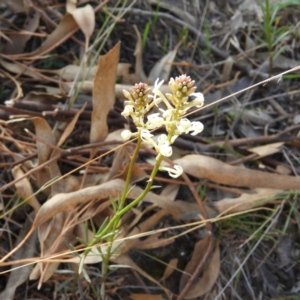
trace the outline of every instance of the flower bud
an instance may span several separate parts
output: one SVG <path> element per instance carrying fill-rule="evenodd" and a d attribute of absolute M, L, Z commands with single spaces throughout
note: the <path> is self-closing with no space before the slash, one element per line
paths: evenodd
<path fill-rule="evenodd" d="M 123 130 L 121 133 L 121 138 L 122 136 L 123 140 L 129 140 L 131 138 L 132 134 L 133 133 L 129 130 Z"/>

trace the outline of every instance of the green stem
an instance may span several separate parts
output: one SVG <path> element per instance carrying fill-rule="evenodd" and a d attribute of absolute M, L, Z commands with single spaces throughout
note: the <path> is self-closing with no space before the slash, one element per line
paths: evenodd
<path fill-rule="evenodd" d="M 85 257 L 89 254 L 90 248 L 99 243 L 102 238 L 108 233 L 112 231 L 111 229 L 114 227 L 114 224 L 118 224 L 122 216 L 128 211 L 135 206 L 144 198 L 151 188 L 153 181 L 161 163 L 163 157 L 160 153 L 157 157 L 155 166 L 151 173 L 150 178 L 146 187 L 139 197 L 138 197 L 125 207 L 123 207 L 126 199 L 129 187 L 131 175 L 133 170 L 134 164 L 136 159 L 142 142 L 139 135 L 138 141 L 129 169 L 124 189 L 122 195 L 120 206 L 121 209 L 114 215 L 107 225 L 98 236 L 95 236 L 94 240 L 89 244 L 83 255 Z"/>
<path fill-rule="evenodd" d="M 129 188 L 130 183 L 133 170 L 135 162 L 138 156 L 139 151 L 141 146 L 142 140 L 141 141 L 140 131 L 139 133 L 137 143 L 135 150 L 132 157 L 128 171 L 126 180 L 122 195 L 121 197 L 120 206 L 121 210 L 124 206 L 124 205 L 127 195 Z"/>
<path fill-rule="evenodd" d="M 124 188 L 123 191 L 120 202 L 119 203 L 118 209 L 123 209 L 124 205 L 128 192 L 132 174 L 135 162 L 138 156 L 139 150 L 141 146 L 142 141 L 139 133 L 137 144 L 130 163 Z M 108 271 L 109 262 L 111 255 L 112 244 L 115 238 L 115 234 L 108 237 L 108 242 L 109 242 L 106 255 L 103 261 L 102 280 L 103 284 L 105 283 Z M 120 217 L 118 217 L 114 220 L 112 219 L 107 226 L 111 225 L 112 223 L 113 230 L 111 231 L 115 232 L 118 226 L 120 219 Z M 97 242 L 99 239 L 99 237 L 97 237 Z"/>

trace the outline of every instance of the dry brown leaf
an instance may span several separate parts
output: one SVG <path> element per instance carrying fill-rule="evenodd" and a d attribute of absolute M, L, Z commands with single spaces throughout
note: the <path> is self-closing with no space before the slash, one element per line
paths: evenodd
<path fill-rule="evenodd" d="M 42 206 L 33 223 L 33 227 L 36 228 L 56 215 L 61 212 L 73 209 L 75 207 L 79 204 L 83 204 L 94 199 L 106 199 L 110 197 L 115 197 L 119 195 L 123 190 L 124 184 L 124 180 L 116 179 L 111 181 L 95 186 L 88 187 L 80 190 L 69 193 L 60 193 L 56 194 L 45 202 Z"/>
<path fill-rule="evenodd" d="M 160 287 L 165 293 L 168 298 L 169 299 L 170 299 L 169 294 L 169 292 L 156 280 L 149 275 L 144 271 L 137 265 L 136 265 L 128 255 L 124 254 L 117 257 L 113 257 L 112 260 L 114 262 L 123 265 L 128 266 L 140 273 L 143 276 Z"/>
<path fill-rule="evenodd" d="M 41 140 L 45 141 L 46 143 L 41 142 L 37 140 L 38 158 L 38 165 L 42 164 L 49 160 L 49 159 L 53 153 L 53 149 L 49 145 L 56 145 L 56 139 L 52 130 L 50 126 L 45 119 L 38 117 L 30 118 L 30 120 L 34 123 L 36 136 Z M 37 171 L 37 181 L 38 187 L 42 187 L 43 185 L 57 177 L 61 177 L 61 173 L 57 163 L 57 161 L 53 161 L 46 167 Z M 62 181 L 57 181 L 51 185 L 51 193 L 55 194 L 64 190 L 63 183 Z"/>
<path fill-rule="evenodd" d="M 282 189 L 291 189 L 300 190 L 300 178 L 291 176 L 280 175 L 253 170 L 229 165 L 216 159 L 202 155 L 192 154 L 194 155 L 188 155 L 180 159 L 178 159 L 174 162 L 181 166 L 187 174 L 200 178 L 204 178 L 223 184 L 242 187 L 259 188 Z"/>
<path fill-rule="evenodd" d="M 89 40 L 93 32 L 95 25 L 95 14 L 93 9 L 91 5 L 89 4 L 88 4 L 83 7 L 75 9 L 76 10 L 71 10 L 70 13 L 74 18 L 76 22 L 85 36 L 86 40 L 86 46 L 88 46 L 89 42 Z"/>
<path fill-rule="evenodd" d="M 150 82 L 153 84 L 157 79 L 166 81 L 169 79 L 172 66 L 172 64 L 176 56 L 178 49 L 182 43 L 182 41 L 180 41 L 177 45 L 174 50 L 171 51 L 162 57 L 154 66 L 150 72 L 149 76 L 148 77 Z"/>
<path fill-rule="evenodd" d="M 73 233 L 75 223 L 70 226 L 69 223 L 66 228 L 65 220 L 68 218 L 67 213 L 59 213 L 51 220 L 41 225 L 38 229 L 38 235 L 40 243 L 41 251 L 41 257 L 48 256 L 69 249 L 67 243 L 71 244 L 77 241 Z M 32 280 L 40 279 L 39 280 L 38 288 L 40 288 L 43 282 L 46 282 L 53 274 L 57 269 L 60 263 L 58 262 L 47 262 L 45 263 L 39 262 L 32 271 L 29 278 Z"/>
<path fill-rule="evenodd" d="M 140 81 L 136 74 L 135 73 L 131 73 L 130 70 L 132 66 L 130 63 L 119 63 L 118 65 L 117 72 L 117 76 L 120 77 L 123 84 L 129 84 L 133 85 L 138 82 Z"/>
<path fill-rule="evenodd" d="M 130 233 L 125 236 L 129 238 L 129 239 L 124 240 L 118 252 L 119 253 L 121 254 L 126 253 L 135 246 L 135 245 L 138 241 L 138 239 L 136 238 L 132 238 L 132 239 L 129 237 L 133 237 L 141 233 L 145 233 L 146 232 L 160 221 L 167 213 L 168 212 L 162 209 L 161 209 L 154 214 L 143 222 L 134 228 L 132 229 Z"/>
<path fill-rule="evenodd" d="M 5 53 L 9 55 L 23 53 L 25 47 L 27 42 L 31 37 L 31 35 L 27 33 L 31 32 L 35 32 L 39 25 L 40 19 L 40 14 L 36 12 L 32 12 L 29 17 L 28 15 L 23 29 L 26 31 L 26 35 L 25 32 L 23 34 L 19 33 L 11 35 L 10 38 L 12 42 L 13 43 L 7 43 L 3 51 Z"/>
<path fill-rule="evenodd" d="M 23 95 L 23 91 L 21 87 L 21 85 L 12 75 L 8 73 L 3 70 L 1 71 L 0 69 L 0 74 L 2 73 L 4 76 L 8 78 L 14 83 L 16 87 L 17 93 L 15 97 L 9 100 L 5 101 L 5 104 L 8 106 L 13 104 L 16 100 L 20 99 Z"/>
<path fill-rule="evenodd" d="M 75 10 L 76 10 L 77 4 L 77 0 L 67 0 L 66 3 L 66 12 L 70 13 Z"/>
<path fill-rule="evenodd" d="M 126 167 L 131 160 L 130 157 L 131 156 L 133 152 L 133 148 L 129 146 L 126 146 L 119 148 L 115 151 L 113 161 L 112 167 L 111 167 L 109 172 L 108 179 L 109 180 L 113 178 L 120 178 Z"/>
<path fill-rule="evenodd" d="M 177 267 L 178 263 L 178 258 L 174 258 L 170 260 L 164 272 L 162 279 L 163 280 L 167 279 L 168 277 L 172 275 L 174 271 Z"/>
<path fill-rule="evenodd" d="M 33 190 L 28 178 L 23 178 L 23 179 L 19 181 L 15 184 L 17 191 L 18 195 L 24 200 L 30 197 L 32 197 L 28 200 L 28 204 L 34 209 L 35 216 L 39 210 L 41 206 L 37 199 L 36 198 L 33 194 Z M 12 173 L 14 177 L 14 179 L 18 179 L 19 178 L 24 177 L 24 173 L 22 170 L 20 166 L 16 166 L 12 169 Z"/>
<path fill-rule="evenodd" d="M 85 73 L 83 72 L 81 67 L 76 65 L 69 65 L 57 70 L 51 70 L 51 72 L 46 72 L 49 73 L 53 73 L 59 75 L 61 79 L 68 81 L 71 81 L 75 79 L 75 76 L 78 81 L 84 80 L 83 79 L 85 76 Z M 97 67 L 95 66 L 93 66 L 90 70 L 88 75 L 87 78 L 84 79 L 86 80 L 92 80 L 94 79 Z M 79 74 L 78 78 L 77 75 L 77 74 Z"/>
<path fill-rule="evenodd" d="M 209 243 L 209 239 L 210 239 L 209 235 L 206 235 L 206 236 L 195 244 L 192 256 L 190 260 L 186 266 L 183 273 L 182 274 L 180 281 L 179 289 L 182 290 L 195 270 L 198 264 L 202 258 L 204 256 Z"/>
<path fill-rule="evenodd" d="M 292 172 L 290 167 L 285 165 L 277 165 L 276 168 L 276 173 L 284 175 L 290 175 Z"/>
<path fill-rule="evenodd" d="M 215 283 L 218 278 L 220 271 L 220 252 L 219 245 L 217 244 L 210 261 L 203 275 L 199 280 L 199 281 L 194 283 L 189 291 L 184 298 L 185 299 L 193 299 L 201 296 L 206 294 L 211 290 Z"/>
<path fill-rule="evenodd" d="M 174 241 L 174 239 L 169 239 L 159 238 L 161 235 L 161 233 L 152 233 L 148 238 L 141 240 L 137 241 L 134 246 L 136 249 L 140 249 L 144 250 L 149 249 L 154 249 L 172 244 Z"/>
<path fill-rule="evenodd" d="M 131 176 L 130 183 L 133 184 L 135 183 L 149 178 L 149 175 L 138 165 L 134 165 Z M 124 180 L 125 181 L 126 179 L 129 167 L 129 165 L 128 163 L 122 173 L 118 174 L 118 176 L 113 177 L 115 178 L 119 178 Z"/>
<path fill-rule="evenodd" d="M 13 12 L 17 14 L 18 13 L 27 13 L 28 11 L 28 5 L 27 1 L 23 0 L 5 0 L 6 4 Z"/>
<path fill-rule="evenodd" d="M 273 143 L 261 146 L 255 147 L 248 149 L 248 151 L 255 153 L 258 155 L 258 159 L 259 158 L 267 156 L 280 152 L 282 147 L 285 144 L 282 142 L 276 142 L 278 143 Z"/>
<path fill-rule="evenodd" d="M 29 57 L 40 56 L 45 55 L 45 54 L 50 52 L 61 44 L 74 34 L 79 28 L 79 27 L 74 18 L 71 14 L 67 14 L 62 18 L 60 22 L 54 30 L 47 38 L 40 47 L 32 52 L 28 53 L 26 53 L 23 55 Z"/>
<path fill-rule="evenodd" d="M 87 104 L 86 101 L 85 103 L 82 107 L 75 115 L 73 118 L 73 120 L 69 123 L 68 124 L 59 140 L 57 144 L 57 147 L 59 147 L 65 142 L 68 137 L 72 132 L 74 129 L 80 115 L 84 110 Z"/>
<path fill-rule="evenodd" d="M 113 49 L 109 51 L 106 55 L 100 56 L 94 82 L 93 93 L 93 109 L 91 122 L 90 141 L 92 143 L 102 141 L 106 138 L 108 134 L 107 117 L 109 111 L 114 104 L 115 100 L 115 88 L 117 67 L 119 58 L 120 46 L 120 42 L 115 45 Z M 94 153 L 98 150 L 94 148 L 93 153 Z"/>
<path fill-rule="evenodd" d="M 0 299 L 7 300 L 12 300 L 16 298 L 14 296 L 16 288 L 26 281 L 32 269 L 33 265 L 23 266 L 19 269 L 11 271 L 8 281 L 4 290 L 0 295 Z M 36 251 L 36 245 L 37 233 L 33 232 L 23 247 L 16 252 L 14 258 L 16 260 L 20 260 L 26 258 L 30 258 L 34 256 Z M 31 227 L 32 222 L 30 218 L 34 215 L 30 215 L 26 220 L 26 222 L 16 242 L 16 245 L 20 243 L 24 238 Z M 13 267 L 17 267 L 20 265 L 16 265 Z"/>
<path fill-rule="evenodd" d="M 162 196 L 164 196 L 168 197 L 169 200 L 175 200 L 179 190 L 180 186 L 179 184 L 167 184 L 165 188 L 164 188 L 160 194 Z"/>
<path fill-rule="evenodd" d="M 141 211 L 140 210 L 136 208 L 132 208 L 132 209 L 130 212 L 130 213 L 125 214 L 122 219 L 122 223 L 127 224 L 129 224 L 125 227 L 127 227 L 127 231 L 131 230 L 133 227 L 137 225 L 137 224 L 145 214 L 147 214 L 157 208 L 156 205 L 152 205 L 146 208 Z"/>
<path fill-rule="evenodd" d="M 271 189 L 255 189 L 255 193 L 245 193 L 240 196 L 236 198 L 225 198 L 221 200 L 214 203 L 214 207 L 218 209 L 219 213 L 224 214 L 245 211 L 256 206 L 264 204 L 281 192 L 283 190 Z"/>
<path fill-rule="evenodd" d="M 234 65 L 234 60 L 230 55 L 224 62 L 222 74 L 222 78 L 223 82 L 229 81 L 232 75 L 232 69 Z"/>
<path fill-rule="evenodd" d="M 164 295 L 157 295 L 141 294 L 131 294 L 129 297 L 130 299 L 135 300 L 163 300 L 166 299 L 162 296 Z"/>

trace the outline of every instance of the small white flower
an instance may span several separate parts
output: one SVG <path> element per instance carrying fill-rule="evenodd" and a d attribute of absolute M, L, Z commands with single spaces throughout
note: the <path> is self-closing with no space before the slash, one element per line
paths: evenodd
<path fill-rule="evenodd" d="M 161 134 L 158 138 L 158 146 L 160 146 L 166 143 L 167 141 L 168 143 L 167 139 L 167 135 L 165 134 Z"/>
<path fill-rule="evenodd" d="M 160 145 L 159 150 L 160 154 L 161 154 L 166 157 L 170 157 L 172 154 L 172 148 L 169 144 L 168 142 L 163 143 L 165 144 Z"/>
<path fill-rule="evenodd" d="M 202 93 L 198 92 L 197 93 L 193 93 L 189 96 L 193 96 L 196 98 L 190 103 L 193 103 L 194 106 L 198 107 L 198 108 L 203 106 L 204 102 L 204 97 Z"/>
<path fill-rule="evenodd" d="M 126 117 L 132 114 L 133 112 L 133 106 L 131 105 L 126 105 L 122 113 L 120 114 L 123 115 L 125 117 Z"/>
<path fill-rule="evenodd" d="M 190 130 L 188 131 L 192 131 L 191 135 L 193 135 L 193 136 L 198 134 L 199 133 L 203 131 L 204 127 L 202 123 L 198 121 L 194 121 L 196 122 L 192 122 L 191 125 Z"/>
<path fill-rule="evenodd" d="M 179 134 L 186 133 L 188 133 L 190 131 L 191 123 L 187 118 L 182 118 L 177 124 L 177 129 L 179 132 Z"/>
<path fill-rule="evenodd" d="M 178 165 L 174 165 L 174 169 L 167 167 L 161 166 L 160 165 L 159 170 L 163 171 L 167 171 L 170 177 L 175 178 L 180 177 L 178 176 L 182 175 L 183 171 L 182 167 Z"/>
<path fill-rule="evenodd" d="M 147 128 L 151 130 L 151 129 L 155 129 L 163 125 L 164 121 L 165 120 L 161 117 L 159 117 L 159 113 L 156 113 L 152 114 L 148 116 L 147 115 L 148 122 L 146 124 Z"/>
<path fill-rule="evenodd" d="M 170 109 L 165 110 L 161 108 L 158 109 L 162 112 L 162 114 L 163 118 L 168 119 L 172 116 L 172 110 Z"/>
<path fill-rule="evenodd" d="M 123 139 L 124 140 L 129 140 L 131 138 L 132 134 L 132 132 L 131 131 L 126 129 L 127 130 L 123 130 L 121 134 L 121 136 Z"/>
<path fill-rule="evenodd" d="M 141 137 L 142 141 L 147 142 L 150 140 L 152 140 L 153 135 L 149 132 L 150 131 L 146 129 L 142 129 L 141 132 Z"/>

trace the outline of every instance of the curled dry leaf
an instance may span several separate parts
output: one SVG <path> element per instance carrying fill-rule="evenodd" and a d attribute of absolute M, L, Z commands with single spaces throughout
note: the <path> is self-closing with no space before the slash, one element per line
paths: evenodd
<path fill-rule="evenodd" d="M 234 166 L 229 165 L 216 159 L 202 155 L 196 155 L 188 155 L 182 158 L 175 160 L 175 163 L 180 165 L 187 174 L 200 178 L 204 178 L 223 184 L 237 186 L 241 187 L 258 188 L 283 189 L 292 189 L 299 190 L 300 186 L 300 178 L 298 177 L 288 176 L 268 173 Z"/>

